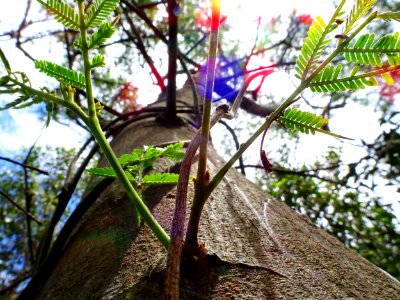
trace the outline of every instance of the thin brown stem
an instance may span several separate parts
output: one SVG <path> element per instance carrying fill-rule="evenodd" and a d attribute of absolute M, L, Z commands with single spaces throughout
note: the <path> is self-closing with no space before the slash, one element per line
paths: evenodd
<path fill-rule="evenodd" d="M 4 192 L 0 190 L 0 195 L 1 195 L 7 200 L 13 204 L 17 209 L 21 211 L 28 217 L 32 220 L 36 222 L 37 224 L 42 225 L 42 221 L 41 223 L 38 219 L 25 209 L 12 199 L 9 195 Z"/>
<path fill-rule="evenodd" d="M 180 264 L 181 260 L 186 213 L 187 193 L 191 167 L 193 160 L 202 140 L 201 131 L 199 130 L 188 146 L 184 157 L 181 164 L 179 179 L 177 186 L 175 209 L 172 225 L 171 238 L 170 249 L 169 247 L 165 281 L 164 288 L 164 299 L 179 299 Z M 210 127 L 214 126 L 227 112 L 224 106 L 219 109 L 217 109 L 213 117 L 211 118 Z"/>

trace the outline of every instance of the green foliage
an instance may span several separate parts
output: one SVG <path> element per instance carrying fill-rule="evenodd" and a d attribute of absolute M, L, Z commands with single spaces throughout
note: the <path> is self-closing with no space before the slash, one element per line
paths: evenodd
<path fill-rule="evenodd" d="M 91 6 L 90 7 L 85 17 L 85 24 L 87 28 L 93 28 L 98 26 L 106 20 L 109 16 L 116 8 L 119 2 L 119 0 L 95 0 Z"/>
<path fill-rule="evenodd" d="M 62 83 L 69 84 L 72 86 L 84 89 L 86 85 L 85 82 L 85 78 L 83 74 L 78 72 L 61 66 L 51 62 L 40 60 L 35 60 L 35 67 L 39 70 L 47 75 L 56 79 Z"/>
<path fill-rule="evenodd" d="M 356 2 L 351 10 L 351 11 L 346 21 L 345 30 L 344 28 L 343 34 L 347 34 L 351 32 L 354 28 L 356 24 L 356 22 L 367 15 L 376 3 L 376 0 L 356 0 Z"/>
<path fill-rule="evenodd" d="M 183 142 L 176 142 L 178 143 L 171 144 L 164 148 L 159 148 L 152 146 L 147 147 L 143 150 L 139 149 L 134 149 L 131 154 L 124 154 L 118 158 L 119 162 L 122 166 L 126 166 L 141 163 L 145 165 L 152 165 L 154 161 L 158 158 L 165 157 L 171 160 L 175 161 L 179 161 L 183 159 L 184 154 L 181 150 L 184 144 Z"/>
<path fill-rule="evenodd" d="M 58 0 L 49 0 L 45 1 L 41 0 L 38 0 L 38 2 L 48 9 L 55 19 L 66 27 L 77 31 L 79 30 L 79 19 L 78 15 L 75 10 L 66 3 L 62 1 Z"/>
<path fill-rule="evenodd" d="M 378 16 L 376 17 L 382 19 L 386 21 L 394 20 L 400 22 L 400 11 L 394 11 L 392 12 L 387 12 L 376 15 Z"/>
<path fill-rule="evenodd" d="M 373 86 L 378 84 L 373 76 L 380 75 L 389 84 L 393 84 L 394 82 L 389 73 L 395 70 L 400 64 L 400 50 L 399 33 L 389 34 L 379 38 L 374 44 L 375 34 L 364 34 L 350 46 L 351 39 L 355 37 L 358 29 L 354 33 L 352 32 L 359 20 L 367 16 L 377 0 L 357 0 L 346 20 L 346 22 L 341 34 L 336 36 L 339 40 L 338 46 L 336 50 L 337 55 L 343 54 L 348 62 L 358 63 L 349 75 L 341 78 L 338 78 L 343 67 L 339 65 L 325 67 L 316 74 L 314 74 L 310 86 L 311 90 L 315 92 L 340 92 L 348 90 L 354 91 L 359 89 L 363 89 L 367 86 Z M 320 17 L 316 18 L 309 30 L 308 36 L 305 40 L 299 56 L 296 62 L 296 77 L 304 81 L 309 73 L 317 68 L 320 63 L 317 59 L 321 57 L 325 48 L 331 41 L 325 37 L 341 24 L 343 19 L 339 18 L 343 13 L 341 9 L 345 1 L 342 0 L 327 26 Z M 371 21 L 375 18 L 397 18 L 398 14 L 384 14 L 380 15 L 374 13 L 370 15 Z M 369 72 L 362 69 L 364 73 L 356 75 L 362 66 L 378 66 L 382 68 Z M 385 55 L 391 68 L 384 68 L 381 57 Z M 331 61 L 332 56 L 326 64 Z M 351 32 L 352 36 L 348 36 Z"/>
<path fill-rule="evenodd" d="M 111 178 L 117 178 L 117 176 L 113 168 L 109 167 L 105 167 L 107 168 L 91 168 L 87 170 L 88 174 L 102 177 Z M 125 172 L 129 179 L 133 181 L 134 179 L 130 173 L 126 171 Z"/>
<path fill-rule="evenodd" d="M 137 188 L 142 188 L 143 185 L 172 184 L 176 184 L 178 180 L 178 174 L 168 173 L 156 173 L 148 174 L 153 168 L 155 160 L 164 157 L 174 161 L 180 161 L 183 157 L 184 153 L 180 150 L 183 146 L 183 142 L 179 142 L 177 143 L 171 144 L 164 148 L 159 148 L 152 146 L 147 147 L 144 149 L 134 149 L 131 154 L 124 154 L 119 157 L 118 160 L 124 170 L 130 181 L 134 183 Z M 87 170 L 88 174 L 104 177 L 117 178 L 116 174 L 113 169 L 108 167 L 109 168 L 92 168 Z"/>
<path fill-rule="evenodd" d="M 97 48 L 102 45 L 114 34 L 115 30 L 110 23 L 107 22 L 102 24 L 99 28 L 93 35 L 88 38 L 87 43 L 88 49 L 92 49 Z M 82 37 L 77 40 L 76 45 L 79 49 L 82 49 Z"/>
<path fill-rule="evenodd" d="M 6 104 L 4 107 L 0 107 L 0 111 L 12 108 L 15 109 L 22 109 L 42 102 L 43 100 L 42 98 L 37 96 L 33 96 L 29 93 L 23 90 L 18 91 L 22 94 L 16 99 Z"/>
<path fill-rule="evenodd" d="M 386 55 L 388 62 L 390 66 L 396 66 L 400 65 L 400 43 L 399 32 L 394 33 L 383 36 L 374 43 L 375 35 L 373 34 L 364 34 L 356 41 L 352 47 L 346 47 L 344 50 L 344 55 L 345 59 L 349 62 L 354 62 L 359 63 L 365 65 L 377 66 L 381 67 L 383 64 L 381 59 L 381 55 Z"/>
<path fill-rule="evenodd" d="M 28 107 L 32 105 L 37 104 L 43 101 L 43 98 L 37 95 L 33 95 L 27 90 L 22 87 L 22 88 L 16 84 L 12 80 L 12 78 L 17 78 L 21 82 L 26 85 L 30 85 L 30 82 L 25 73 L 19 72 L 11 73 L 11 69 L 8 69 L 9 75 L 3 76 L 0 80 L 0 94 L 7 94 L 11 95 L 16 94 L 20 95 L 14 100 L 8 103 L 4 107 L 0 107 L 0 111 L 12 108 L 15 109 L 20 109 Z M 9 66 L 8 62 L 4 56 L 5 63 Z"/>
<path fill-rule="evenodd" d="M 305 40 L 301 49 L 301 53 L 298 58 L 296 62 L 296 67 L 295 69 L 297 73 L 295 76 L 300 79 L 304 80 L 309 72 L 316 68 L 318 61 L 327 45 L 330 44 L 331 40 L 327 39 L 327 35 L 338 27 L 335 21 L 339 17 L 344 14 L 341 10 L 346 0 L 342 0 L 332 17 L 328 24 L 326 25 L 322 18 L 318 16 L 313 22 L 309 29 L 308 36 Z"/>
<path fill-rule="evenodd" d="M 372 76 L 376 74 L 380 74 L 380 72 L 371 73 L 367 73 L 356 76 L 345 77 L 343 78 L 338 78 L 342 70 L 342 66 L 340 65 L 335 66 L 331 66 L 327 67 L 321 72 L 316 75 L 311 82 L 310 87 L 313 92 L 342 92 L 348 90 L 354 91 L 359 89 L 363 89 L 367 86 L 373 86 L 377 85 L 377 81 Z"/>
<path fill-rule="evenodd" d="M 45 148 L 35 147 L 27 159 L 25 154 L 17 154 L 11 158 L 19 162 L 23 162 L 27 165 L 49 172 L 48 176 L 28 168 L 26 182 L 23 168 L 14 164 L 0 160 L 0 190 L 22 207 L 26 208 L 26 200 L 30 202 L 30 213 L 43 224 L 41 225 L 31 221 L 31 237 L 35 254 L 40 240 L 53 213 L 57 200 L 57 196 L 63 186 L 69 166 L 75 155 L 75 151 L 62 148 Z M 30 268 L 29 239 L 26 216 L 9 201 L 0 194 L 0 237 L 0 290 L 9 285 L 15 277 L 25 277 Z M 83 177 L 74 195 L 75 202 L 82 194 L 87 181 Z M 24 148 L 23 152 L 28 151 Z"/>
<path fill-rule="evenodd" d="M 318 116 L 312 113 L 308 112 L 304 112 L 294 108 L 289 108 L 285 110 L 283 116 L 278 117 L 278 121 L 287 128 L 295 131 L 299 131 L 306 134 L 314 134 L 317 132 L 323 133 L 332 136 L 339 138 L 343 138 L 348 139 L 348 138 L 342 136 L 322 129 L 321 128 L 328 123 L 328 119 L 321 116 Z"/>
<path fill-rule="evenodd" d="M 12 71 L 11 70 L 10 64 L 9 63 L 4 53 L 1 49 L 0 47 L 0 58 L 3 65 L 7 71 L 8 72 Z"/>
<path fill-rule="evenodd" d="M 177 184 L 179 178 L 179 174 L 171 173 L 160 173 L 156 174 L 151 174 L 145 175 L 142 179 L 141 184 L 144 185 L 151 185 L 170 184 Z"/>
<path fill-rule="evenodd" d="M 105 65 L 104 56 L 99 54 L 94 56 L 91 62 L 91 67 L 94 68 L 99 67 L 103 67 L 101 68 L 105 67 Z"/>

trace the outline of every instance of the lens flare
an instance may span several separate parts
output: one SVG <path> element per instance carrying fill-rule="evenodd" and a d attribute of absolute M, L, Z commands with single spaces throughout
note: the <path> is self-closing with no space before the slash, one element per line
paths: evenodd
<path fill-rule="evenodd" d="M 213 0 L 212 3 L 212 13 L 211 26 L 211 30 L 212 32 L 218 30 L 220 25 L 220 16 L 221 0 Z"/>

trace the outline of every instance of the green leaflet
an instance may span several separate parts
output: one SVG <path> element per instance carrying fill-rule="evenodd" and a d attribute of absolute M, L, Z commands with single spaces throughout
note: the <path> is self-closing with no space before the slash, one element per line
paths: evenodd
<path fill-rule="evenodd" d="M 119 157 L 118 160 L 130 180 L 137 185 L 176 184 L 180 175 L 177 174 L 169 173 L 164 173 L 146 174 L 151 170 L 156 159 L 164 157 L 174 161 L 180 161 L 183 157 L 184 154 L 181 150 L 184 144 L 183 142 L 176 142 L 178 143 L 171 144 L 164 148 L 158 148 L 153 146 L 149 146 L 144 149 L 135 149 L 129 154 L 124 154 Z M 93 168 L 86 171 L 90 174 L 99 176 L 116 178 L 116 174 L 112 168 Z"/>
<path fill-rule="evenodd" d="M 180 161 L 182 160 L 184 156 L 184 152 L 181 151 L 182 147 L 183 149 L 184 143 L 182 142 L 176 142 L 178 143 L 171 144 L 167 146 L 163 151 L 162 149 L 161 156 L 163 156 L 168 158 L 171 160 L 176 161 Z"/>
<path fill-rule="evenodd" d="M 378 18 L 382 19 L 386 21 L 394 20 L 400 22 L 400 11 L 396 11 L 394 12 L 387 12 L 379 14 L 378 14 L 376 18 Z"/>
<path fill-rule="evenodd" d="M 142 153 L 142 150 L 140 149 L 133 149 L 135 150 L 131 153 L 133 154 L 125 154 L 121 155 L 118 159 L 119 163 L 123 166 L 130 164 L 134 164 L 140 162 Z"/>
<path fill-rule="evenodd" d="M 376 0 L 357 0 L 352 9 L 349 15 L 346 20 L 345 30 L 344 28 L 343 34 L 346 35 L 351 32 L 351 31 L 355 26 L 358 20 L 359 20 L 367 15 L 376 3 Z"/>
<path fill-rule="evenodd" d="M 308 36 L 305 40 L 301 49 L 301 53 L 296 61 L 296 65 L 295 69 L 297 73 L 295 76 L 300 79 L 304 80 L 309 72 L 315 69 L 319 59 L 327 45 L 330 43 L 330 40 L 326 38 L 328 34 L 338 27 L 334 20 L 338 19 L 342 14 L 343 16 L 342 8 L 346 0 L 342 0 L 336 10 L 327 26 L 321 17 L 317 16 L 310 27 L 308 34 Z"/>
<path fill-rule="evenodd" d="M 103 23 L 116 8 L 119 2 L 119 0 L 96 0 L 89 9 L 85 17 L 85 22 L 86 28 L 93 28 L 98 26 Z"/>
<path fill-rule="evenodd" d="M 19 91 L 22 95 L 15 100 L 7 104 L 3 107 L 0 107 L 0 111 L 12 108 L 15 109 L 20 109 L 28 107 L 32 105 L 37 104 L 43 101 L 44 100 L 40 97 L 36 97 L 38 96 L 32 97 L 31 95 L 27 94 L 23 94 L 23 91 Z"/>
<path fill-rule="evenodd" d="M 179 178 L 179 174 L 171 173 L 156 173 L 158 174 L 153 174 L 145 175 L 142 179 L 141 184 L 144 185 L 150 185 L 169 184 L 177 184 Z"/>
<path fill-rule="evenodd" d="M 9 63 L 4 53 L 1 49 L 0 47 L 0 58 L 7 72 L 7 73 L 11 72 L 11 68 Z"/>
<path fill-rule="evenodd" d="M 399 32 L 394 32 L 396 33 L 386 35 L 380 38 L 374 43 L 375 38 L 375 34 L 365 34 L 361 36 L 357 41 L 355 41 L 352 47 L 348 47 L 343 50 L 345 59 L 349 62 L 354 62 L 366 65 L 377 66 L 381 67 L 383 65 L 381 55 L 386 55 L 388 61 L 390 66 L 395 66 L 400 65 L 400 41 Z"/>
<path fill-rule="evenodd" d="M 107 168 L 92 168 L 85 170 L 91 175 L 112 178 L 117 178 L 115 171 L 110 167 L 105 167 Z M 130 181 L 134 179 L 132 175 L 128 172 L 125 172 L 125 173 Z"/>
<path fill-rule="evenodd" d="M 289 108 L 285 110 L 283 116 L 278 117 L 278 121 L 287 128 L 295 131 L 299 131 L 306 134 L 314 134 L 317 132 L 323 133 L 338 138 L 349 139 L 349 138 L 321 129 L 325 125 L 328 123 L 328 119 L 321 116 L 318 116 L 312 113 L 308 112 L 304 112 L 294 108 Z"/>
<path fill-rule="evenodd" d="M 331 66 L 327 67 L 316 76 L 311 82 L 309 86 L 313 92 L 340 92 L 348 90 L 353 91 L 360 89 L 363 89 L 367 86 L 376 86 L 378 83 L 374 77 L 379 75 L 389 84 L 393 84 L 394 82 L 390 75 L 390 72 L 400 69 L 400 65 L 396 66 L 388 67 L 383 67 L 374 71 L 369 72 L 361 74 L 355 76 L 351 76 L 342 78 L 338 78 L 342 69 L 341 65 L 335 66 L 337 67 Z"/>
<path fill-rule="evenodd" d="M 60 0 L 49 0 L 45 1 L 41 0 L 38 0 L 44 7 L 48 9 L 50 13 L 54 16 L 55 19 L 66 27 L 78 31 L 79 29 L 79 19 L 78 15 L 75 10 L 66 3 Z"/>
<path fill-rule="evenodd" d="M 102 67 L 102 68 L 106 66 L 105 65 L 104 56 L 99 54 L 98 54 L 94 56 L 91 62 L 91 68 Z"/>
<path fill-rule="evenodd" d="M 114 34 L 115 30 L 111 24 L 112 23 L 104 22 L 95 33 L 88 38 L 87 43 L 88 49 L 92 49 L 97 48 L 102 45 Z M 80 37 L 76 42 L 76 46 L 80 49 L 82 49 L 82 38 Z"/>
<path fill-rule="evenodd" d="M 49 76 L 54 78 L 63 83 L 65 83 L 78 88 L 85 89 L 86 84 L 85 83 L 85 79 L 84 75 L 80 73 L 50 62 L 41 60 L 35 60 L 35 67 L 41 71 Z"/>
<path fill-rule="evenodd" d="M 134 149 L 131 154 L 124 154 L 118 158 L 121 165 L 130 165 L 138 163 L 144 163 L 147 161 L 151 162 L 158 158 L 165 157 L 171 160 L 175 161 L 179 161 L 183 159 L 184 154 L 181 150 L 184 144 L 183 141 L 168 145 L 166 148 L 159 148 L 152 146 L 147 146 L 144 150 L 138 149 Z"/>

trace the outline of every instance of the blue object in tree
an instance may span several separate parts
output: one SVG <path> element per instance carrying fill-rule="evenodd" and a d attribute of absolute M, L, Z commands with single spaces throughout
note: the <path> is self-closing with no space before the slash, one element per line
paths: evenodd
<path fill-rule="evenodd" d="M 236 97 L 239 91 L 242 82 L 244 77 L 244 72 L 243 68 L 240 63 L 243 59 L 242 58 L 236 59 L 231 60 L 225 56 L 221 55 L 217 57 L 217 64 L 214 85 L 214 93 L 212 96 L 212 101 L 215 102 L 220 101 L 225 99 L 228 102 L 232 102 Z M 201 69 L 199 84 L 198 90 L 203 97 L 205 92 L 204 90 L 206 79 L 207 62 Z M 207 95 L 208 100 L 212 95 Z"/>

